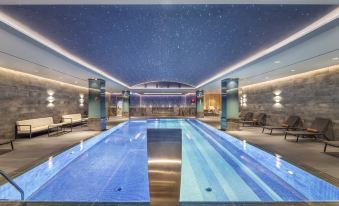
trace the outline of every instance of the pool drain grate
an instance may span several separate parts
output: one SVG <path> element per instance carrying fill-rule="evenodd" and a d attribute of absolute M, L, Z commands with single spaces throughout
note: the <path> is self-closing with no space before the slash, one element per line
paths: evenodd
<path fill-rule="evenodd" d="M 116 191 L 121 192 L 122 190 L 122 186 L 121 188 L 120 186 L 116 188 Z"/>
<path fill-rule="evenodd" d="M 210 187 L 208 187 L 204 189 L 208 192 L 211 192 L 212 190 L 212 188 Z"/>

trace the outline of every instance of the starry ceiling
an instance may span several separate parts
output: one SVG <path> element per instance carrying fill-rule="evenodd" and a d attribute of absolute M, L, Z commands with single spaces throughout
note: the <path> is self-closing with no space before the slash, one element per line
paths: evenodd
<path fill-rule="evenodd" d="M 170 81 L 179 82 L 191 85 L 196 85 L 216 74 L 225 68 L 283 39 L 311 23 L 334 9 L 334 6 L 290 5 L 115 5 L 88 5 L 84 6 L 78 5 L 66 6 L 2 6 L 0 9 L 84 60 L 98 67 L 131 86 L 144 82 L 155 81 Z"/>

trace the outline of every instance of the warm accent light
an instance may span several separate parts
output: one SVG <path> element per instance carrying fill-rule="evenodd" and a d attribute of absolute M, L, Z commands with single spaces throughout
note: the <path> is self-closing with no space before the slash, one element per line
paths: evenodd
<path fill-rule="evenodd" d="M 47 47 L 67 58 L 74 62 L 75 62 L 94 72 L 103 76 L 125 87 L 129 88 L 129 86 L 123 82 L 117 79 L 95 66 L 90 64 L 82 59 L 74 55 L 58 45 L 25 25 L 18 21 L 14 19 L 0 10 L 0 21 L 17 31 L 29 37 Z"/>
<path fill-rule="evenodd" d="M 57 84 L 64 86 L 72 87 L 80 89 L 85 89 L 87 92 L 88 88 L 80 86 L 67 83 L 51 79 L 50 79 L 43 77 L 31 74 L 25 73 L 26 72 L 17 71 L 12 69 L 1 67 L 0 68 L 0 72 L 5 72 L 12 73 L 14 75 L 20 75 L 26 78 L 35 78 L 39 80 L 48 81 L 52 83 Z"/>
<path fill-rule="evenodd" d="M 176 93 L 172 92 L 174 93 L 144 93 L 144 95 L 181 95 L 184 93 Z"/>
<path fill-rule="evenodd" d="M 149 161 L 148 159 L 148 164 L 181 164 L 181 160 L 169 159 L 150 159 Z"/>
<path fill-rule="evenodd" d="M 327 24 L 339 18 L 339 7 L 337 7 L 337 8 L 330 12 L 326 15 L 314 22 L 308 26 L 276 44 L 268 48 L 258 52 L 255 54 L 227 68 L 226 68 L 221 72 L 215 75 L 210 78 L 199 84 L 196 88 L 199 88 L 209 83 L 222 77 L 227 74 L 240 68 L 273 52 L 297 40 L 306 35 Z"/>
<path fill-rule="evenodd" d="M 258 86 L 270 85 L 275 84 L 278 82 L 287 81 L 292 80 L 298 78 L 310 76 L 314 74 L 325 72 L 329 72 L 331 70 L 339 70 L 339 64 L 331 66 L 315 70 L 302 73 L 298 74 L 291 75 L 286 77 L 284 77 L 277 79 L 267 81 L 254 84 L 245 86 L 244 86 L 240 89 L 245 89 Z"/>
<path fill-rule="evenodd" d="M 79 102 L 80 102 L 79 106 L 82 107 L 84 106 L 84 94 L 80 94 L 79 96 L 80 96 Z"/>
<path fill-rule="evenodd" d="M 47 103 L 47 107 L 54 107 L 54 103 L 55 99 L 53 95 L 54 95 L 54 91 L 49 89 L 48 91 L 47 89 L 47 92 L 48 96 L 46 100 L 47 100 L 48 104 Z"/>

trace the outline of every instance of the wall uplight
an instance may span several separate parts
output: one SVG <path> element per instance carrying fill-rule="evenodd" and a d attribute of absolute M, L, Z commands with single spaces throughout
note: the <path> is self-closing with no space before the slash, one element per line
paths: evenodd
<path fill-rule="evenodd" d="M 47 102 L 47 107 L 54 107 L 54 103 L 55 99 L 53 95 L 54 95 L 54 91 L 52 90 L 47 90 L 47 92 L 48 96 L 46 100 L 47 100 L 48 104 Z"/>
<path fill-rule="evenodd" d="M 282 104 L 280 103 L 282 99 L 281 94 L 282 91 L 280 90 L 276 90 L 273 92 L 274 96 L 273 98 L 274 104 L 273 106 L 277 108 L 281 108 L 282 106 Z"/>
<path fill-rule="evenodd" d="M 80 102 L 79 106 L 82 107 L 84 106 L 84 94 L 80 94 L 80 97 L 79 102 Z"/>
<path fill-rule="evenodd" d="M 240 98 L 240 104 L 242 107 L 246 107 L 247 105 L 247 94 L 242 94 Z"/>

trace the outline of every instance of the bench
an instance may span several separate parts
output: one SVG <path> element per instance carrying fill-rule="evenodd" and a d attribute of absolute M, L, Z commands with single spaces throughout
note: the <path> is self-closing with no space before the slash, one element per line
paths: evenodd
<path fill-rule="evenodd" d="M 70 125 L 71 127 L 71 132 L 72 130 L 73 125 L 78 125 L 87 123 L 88 118 L 82 118 L 81 114 L 80 113 L 78 114 L 73 114 L 63 115 L 62 118 L 62 123 L 65 125 Z"/>
<path fill-rule="evenodd" d="M 47 117 L 45 118 L 39 118 L 35 119 L 21 120 L 16 122 L 16 128 L 15 137 L 17 137 L 19 135 L 28 135 L 28 133 L 30 138 L 31 138 L 33 133 L 39 132 L 48 131 L 49 127 L 49 126 L 54 124 L 53 119 L 52 117 Z"/>

